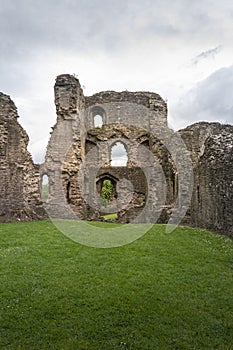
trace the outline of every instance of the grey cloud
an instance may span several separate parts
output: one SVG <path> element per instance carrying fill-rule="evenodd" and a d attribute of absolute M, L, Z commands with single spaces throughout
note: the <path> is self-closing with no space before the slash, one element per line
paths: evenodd
<path fill-rule="evenodd" d="M 56 49 L 61 47 L 70 50 L 86 50 L 97 49 L 112 50 L 122 48 L 126 48 L 129 43 L 148 38 L 160 36 L 167 38 L 180 34 L 186 37 L 191 35 L 197 37 L 210 34 L 209 30 L 218 32 L 218 23 L 211 18 L 211 11 L 217 10 L 218 4 L 206 8 L 205 2 L 197 1 L 192 3 L 182 0 L 173 2 L 169 0 L 138 0 L 134 1 L 120 0 L 116 1 L 102 0 L 80 0 L 76 1 L 68 0 L 42 0 L 38 1 L 26 0 L 12 0 L 2 3 L 0 15 L 1 54 L 10 55 L 15 53 L 20 57 L 29 53 L 34 49 L 49 47 Z M 224 0 L 221 4 L 221 10 L 224 11 Z"/>
<path fill-rule="evenodd" d="M 16 52 L 23 55 L 28 53 L 33 48 L 45 48 L 45 47 L 69 49 L 80 49 L 84 50 L 93 45 L 97 46 L 104 40 L 108 41 L 117 37 L 120 32 L 121 24 L 125 27 L 124 20 L 124 10 L 123 1 L 119 1 L 116 6 L 109 1 L 104 1 L 100 2 L 95 0 L 91 1 L 46 0 L 36 1 L 23 0 L 19 1 L 16 0 L 5 3 L 0 13 L 1 18 L 0 25 L 0 31 L 4 39 L 1 43 L 1 51 L 7 54 L 11 54 Z M 116 42 L 116 39 L 111 42 Z"/>
<path fill-rule="evenodd" d="M 155 48 L 169 48 L 171 44 L 182 48 L 191 39 L 197 42 L 208 41 L 210 37 L 222 35 L 223 31 L 219 26 L 225 26 L 216 16 L 217 11 L 225 12 L 225 22 L 230 15 L 225 1 L 209 5 L 210 0 L 203 1 L 199 0 L 190 3 L 185 0 L 172 1 L 168 0 L 137 0 L 133 1 L 127 0 L 42 0 L 38 1 L 30 0 L 12 0 L 6 1 L 0 0 L 0 76 L 3 81 L 10 80 L 9 71 L 22 76 L 27 67 L 22 67 L 29 61 L 34 61 L 38 55 L 48 50 L 53 51 L 55 57 L 57 51 L 64 51 L 69 54 L 93 55 L 103 51 L 115 56 L 133 49 L 148 41 Z M 25 81 L 24 75 L 19 81 Z M 230 29 L 226 28 L 225 33 Z"/>
<path fill-rule="evenodd" d="M 120 142 L 116 142 L 112 148 L 112 156 L 117 158 L 126 157 L 127 155 L 126 149 L 125 149 L 124 145 Z"/>
<path fill-rule="evenodd" d="M 174 1 L 166 0 L 147 0 L 143 1 L 111 0 L 60 0 L 42 0 L 38 1 L 30 0 L 13 0 L 5 1 L 1 0 L 0 13 L 0 74 L 6 70 L 9 65 L 20 65 L 29 60 L 33 60 L 39 52 L 50 50 L 55 54 L 56 50 L 63 50 L 69 53 L 78 53 L 105 51 L 117 55 L 126 50 L 139 45 L 149 39 L 156 45 L 161 45 L 161 39 L 164 46 L 169 46 L 170 41 L 175 41 L 175 45 L 184 45 L 185 41 L 192 39 L 198 41 L 222 33 L 219 29 L 219 25 L 223 26 L 223 23 L 217 20 L 215 13 L 225 11 L 225 22 L 230 15 L 227 11 L 226 0 L 208 7 L 209 0 L 204 2 L 199 0 L 190 3 L 185 0 Z"/>
<path fill-rule="evenodd" d="M 198 64 L 201 60 L 209 58 L 214 58 L 216 55 L 217 54 L 221 51 L 222 46 L 220 45 L 217 46 L 217 47 L 207 50 L 203 52 L 198 55 L 193 59 L 193 63 L 194 65 Z"/>
<path fill-rule="evenodd" d="M 155 71 L 166 70 L 157 64 L 157 57 L 163 48 L 163 55 L 172 60 L 172 50 L 180 52 L 181 65 L 186 46 L 209 47 L 223 43 L 232 47 L 232 14 L 229 10 L 229 0 L 224 0 L 220 2 L 209 0 L 199 0 L 191 2 L 186 0 L 133 0 L 39 0 L 0 0 L 0 90 L 11 95 L 14 100 L 15 97 L 30 100 L 34 105 L 27 114 L 22 112 L 25 123 L 24 125 L 32 141 L 35 155 L 38 144 L 34 136 L 39 127 L 39 119 L 43 120 L 44 125 L 40 127 L 40 133 L 41 138 L 47 135 L 47 128 L 52 125 L 49 121 L 52 107 L 49 111 L 47 106 L 53 99 L 52 92 L 56 68 L 51 72 L 50 67 L 60 68 L 59 57 L 66 56 L 60 66 L 64 67 L 70 56 L 73 60 L 69 67 L 73 65 L 75 70 L 67 73 L 79 73 L 79 61 L 91 58 L 94 62 L 98 55 L 118 64 L 115 71 L 124 66 L 125 57 L 129 58 L 132 68 L 135 73 L 135 82 L 137 78 L 137 70 L 147 66 L 148 62 L 148 51 L 154 60 L 150 75 L 145 75 L 145 80 L 156 79 Z M 135 63 L 135 51 L 140 55 L 141 66 Z M 130 79 L 127 75 L 123 78 L 119 73 L 119 81 Z M 105 61 L 97 69 L 105 71 Z M 39 109 L 37 102 L 39 97 L 43 100 Z M 186 118 L 184 105 L 181 114 Z M 33 118 L 32 126 L 28 121 Z M 211 43 L 212 38 L 218 42 Z M 73 64 L 77 58 L 77 66 Z M 141 51 L 134 50 L 141 47 Z"/>
<path fill-rule="evenodd" d="M 223 123 L 233 124 L 233 64 L 232 66 L 220 69 L 215 72 L 198 84 L 184 96 L 180 100 L 171 110 L 171 114 L 174 120 L 180 120 L 180 124 L 177 128 L 185 126 L 193 122 L 202 120 L 207 121 L 219 121 Z"/>

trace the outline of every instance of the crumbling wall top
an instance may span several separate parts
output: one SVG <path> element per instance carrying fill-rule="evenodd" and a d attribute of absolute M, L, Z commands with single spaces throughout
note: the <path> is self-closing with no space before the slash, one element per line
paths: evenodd
<path fill-rule="evenodd" d="M 79 80 L 75 76 L 67 74 L 62 74 L 57 77 L 54 89 L 55 95 L 55 103 L 56 107 L 57 115 L 63 118 L 74 118 L 76 113 L 81 109 L 84 103 L 84 97 L 82 89 Z"/>
<path fill-rule="evenodd" d="M 198 157 L 202 156 L 205 150 L 205 144 L 209 137 L 213 135 L 220 135 L 226 131 L 227 132 L 232 133 L 233 126 L 229 125 L 221 124 L 218 122 L 198 122 L 191 125 L 190 125 L 183 129 L 179 130 L 179 133 L 181 136 L 186 145 L 187 149 L 191 152 L 191 155 L 196 155 L 194 156 L 200 158 Z"/>
<path fill-rule="evenodd" d="M 0 92 L 0 118 L 3 119 L 7 120 L 8 119 L 16 119 L 18 118 L 17 109 L 14 103 L 9 96 Z"/>
<path fill-rule="evenodd" d="M 62 74 L 58 76 L 57 75 L 56 81 L 56 85 L 59 86 L 64 86 L 71 85 L 81 87 L 79 80 L 73 75 L 67 74 Z"/>
<path fill-rule="evenodd" d="M 86 107 L 88 107 L 96 104 L 100 104 L 114 102 L 127 102 L 132 103 L 139 104 L 151 109 L 158 110 L 156 109 L 167 111 L 167 106 L 166 102 L 162 99 L 160 95 L 152 92 L 147 92 L 141 91 L 137 92 L 121 91 L 123 92 L 109 91 L 103 91 L 90 96 L 85 97 L 86 103 Z"/>

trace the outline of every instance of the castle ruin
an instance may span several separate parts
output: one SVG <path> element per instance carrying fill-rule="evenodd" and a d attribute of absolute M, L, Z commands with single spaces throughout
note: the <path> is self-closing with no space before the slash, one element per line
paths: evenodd
<path fill-rule="evenodd" d="M 233 185 L 232 138 L 233 126 L 202 122 L 194 124 L 175 133 L 167 126 L 167 104 L 158 94 L 150 92 L 124 92 L 104 91 L 88 97 L 84 95 L 78 79 L 71 75 L 64 74 L 57 77 L 55 85 L 55 100 L 57 115 L 57 121 L 52 131 L 45 158 L 45 162 L 39 166 L 34 164 L 27 150 L 28 137 L 17 121 L 17 109 L 8 96 L 0 93 L 0 127 L 1 131 L 0 144 L 0 171 L 1 175 L 0 196 L 0 221 L 37 219 L 45 216 L 47 212 L 50 217 L 99 220 L 106 213 L 116 213 L 120 223 L 143 222 L 176 223 L 179 217 L 181 223 L 211 229 L 233 237 Z M 126 165 L 112 166 L 112 149 L 117 144 L 121 144 L 127 155 Z M 105 179 L 112 182 L 114 193 L 111 200 L 106 206 L 101 201 L 101 191 Z M 48 179 L 48 198 L 42 203 L 41 192 L 42 182 L 45 175 Z"/>

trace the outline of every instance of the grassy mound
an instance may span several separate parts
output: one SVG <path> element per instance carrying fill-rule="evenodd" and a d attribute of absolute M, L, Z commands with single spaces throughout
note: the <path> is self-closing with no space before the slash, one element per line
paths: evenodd
<path fill-rule="evenodd" d="M 73 350 L 151 349 L 232 349 L 233 339 L 233 241 L 226 237 L 217 235 L 205 230 L 182 227 L 177 228 L 172 234 L 165 234 L 165 225 L 156 225 L 140 239 L 131 244 L 119 248 L 101 249 L 86 247 L 72 241 L 60 233 L 48 219 L 43 222 L 0 224 L 1 296 L 1 322 L 0 349 L 40 350 L 45 349 Z"/>

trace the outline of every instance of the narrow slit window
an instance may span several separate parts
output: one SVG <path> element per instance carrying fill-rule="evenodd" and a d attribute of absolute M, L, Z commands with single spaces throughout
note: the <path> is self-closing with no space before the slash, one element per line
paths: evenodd
<path fill-rule="evenodd" d="M 46 201 L 48 199 L 49 191 L 49 179 L 47 174 L 45 174 L 42 176 L 41 183 L 41 197 L 42 201 Z"/>
<path fill-rule="evenodd" d="M 67 203 L 70 204 L 71 202 L 71 184 L 69 180 L 66 185 L 66 195 Z"/>

